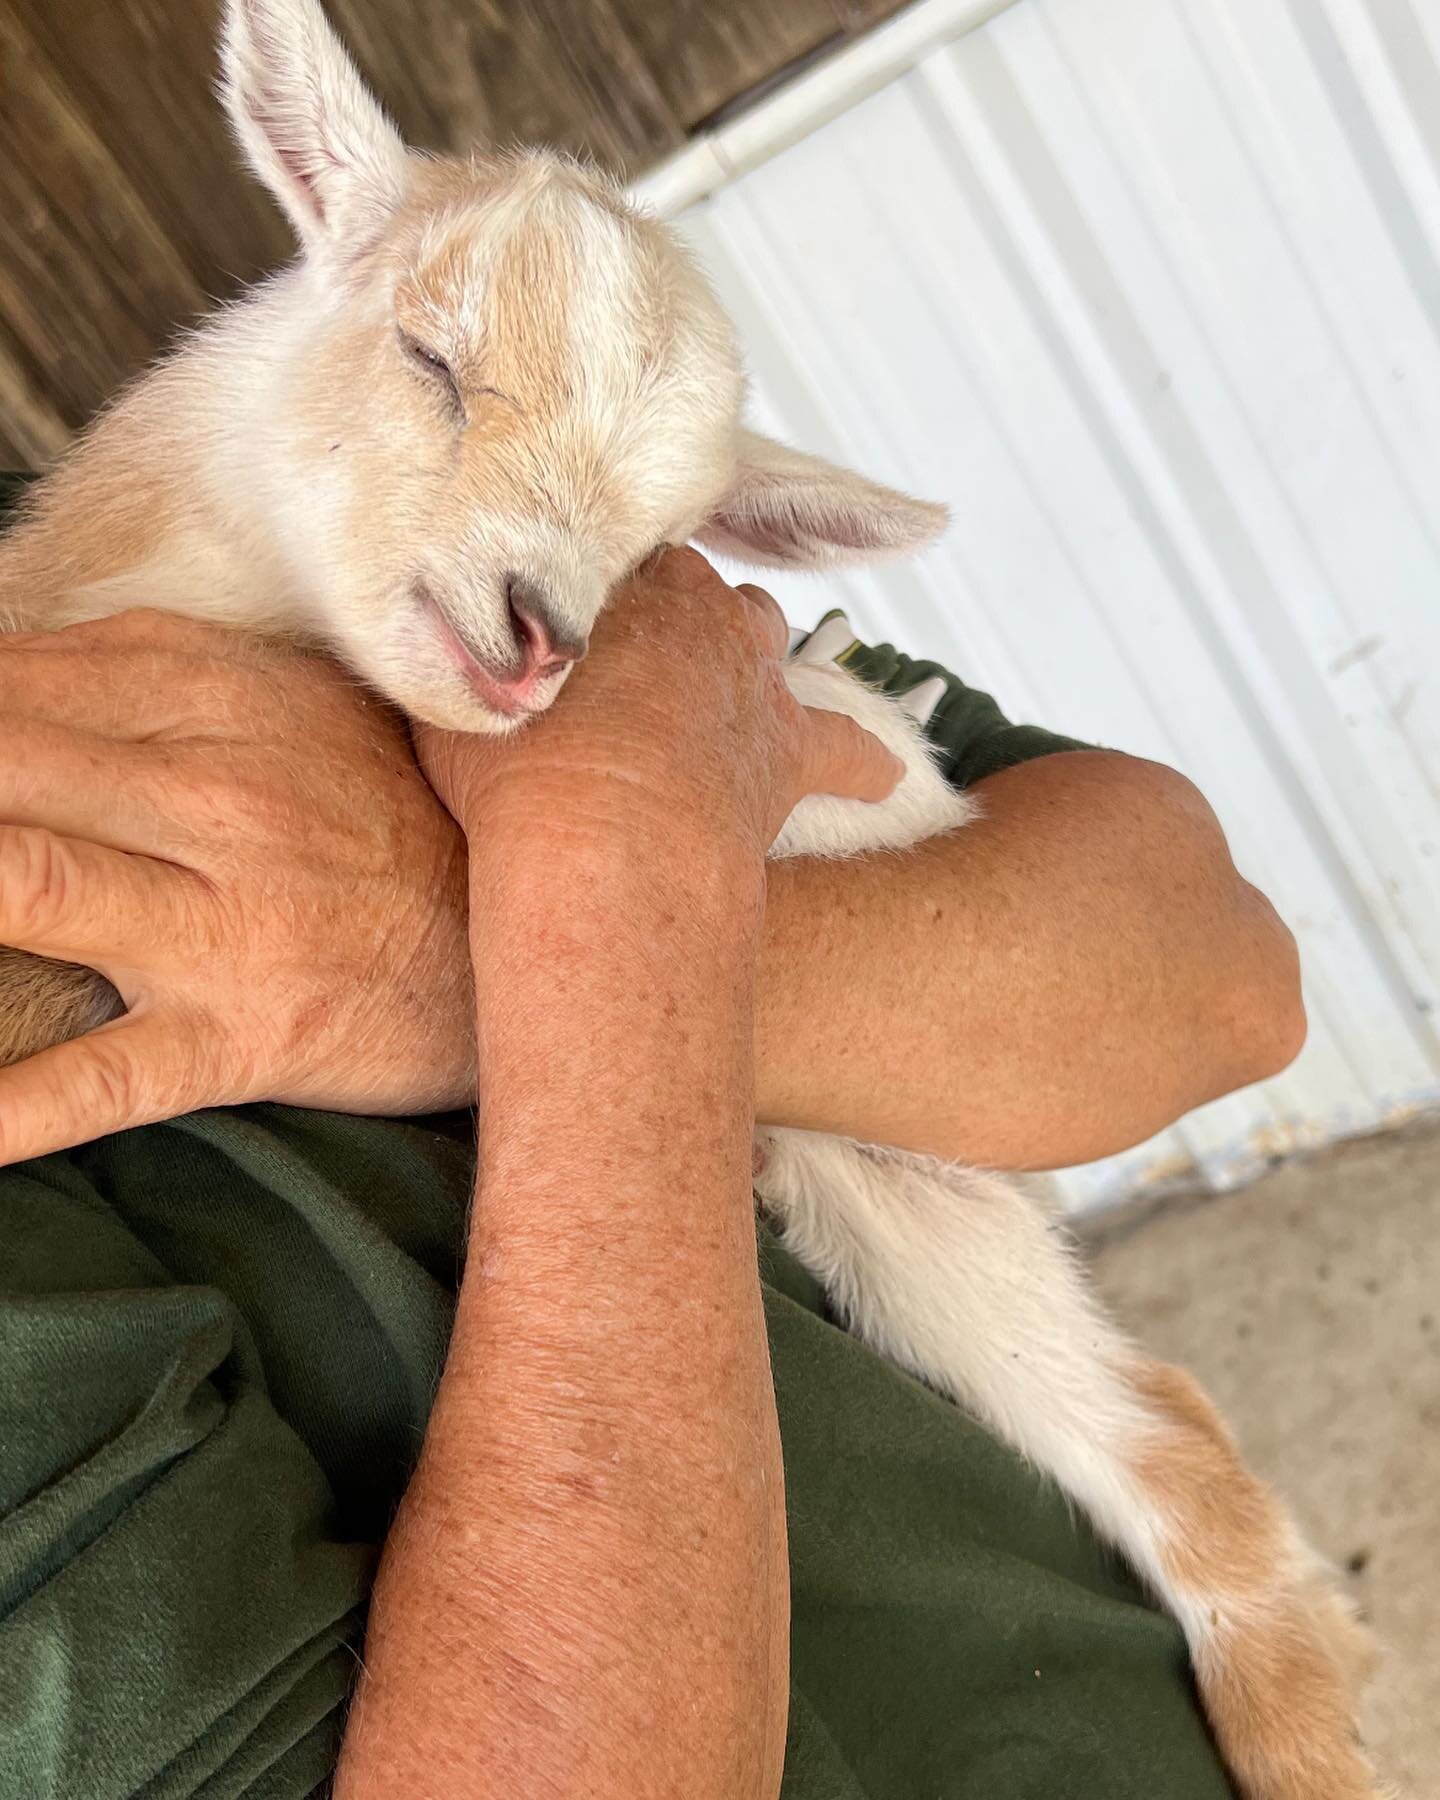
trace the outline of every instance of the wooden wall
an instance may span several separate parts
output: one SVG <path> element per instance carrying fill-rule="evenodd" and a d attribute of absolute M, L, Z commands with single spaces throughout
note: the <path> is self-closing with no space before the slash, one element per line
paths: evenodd
<path fill-rule="evenodd" d="M 290 253 L 288 233 L 268 199 L 240 168 L 212 93 L 217 0 L 0 0 L 0 466 L 40 466 L 60 450 L 72 431 L 181 326 Z M 330 13 L 410 141 L 438 150 L 489 138 L 556 142 L 631 174 L 680 145 L 701 122 L 793 61 L 850 36 L 897 8 L 898 0 L 329 0 Z"/>

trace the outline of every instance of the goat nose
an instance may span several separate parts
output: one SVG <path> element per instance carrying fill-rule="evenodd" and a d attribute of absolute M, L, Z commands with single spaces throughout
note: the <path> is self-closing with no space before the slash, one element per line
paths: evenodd
<path fill-rule="evenodd" d="M 511 572 L 505 579 L 505 590 L 515 638 L 524 659 L 525 674 L 537 678 L 557 673 L 585 656 L 589 639 L 572 630 L 557 619 L 546 595 L 540 585 Z"/>

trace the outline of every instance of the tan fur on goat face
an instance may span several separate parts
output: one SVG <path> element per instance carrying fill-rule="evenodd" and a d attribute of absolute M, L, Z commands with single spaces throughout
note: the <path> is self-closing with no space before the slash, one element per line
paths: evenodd
<path fill-rule="evenodd" d="M 414 714 L 462 729 L 503 729 L 512 722 L 486 710 L 460 675 L 423 602 L 427 594 L 476 653 L 502 663 L 512 643 L 505 581 L 515 574 L 543 589 L 555 619 L 583 640 L 614 583 L 660 542 L 686 540 L 732 483 L 742 384 L 731 329 L 723 313 L 663 228 L 632 213 L 603 179 L 540 153 L 460 162 L 410 159 L 409 193 L 376 240 L 339 271 L 331 258 L 314 272 L 334 296 L 282 396 L 299 506 L 291 528 L 311 539 L 312 598 L 324 632 L 359 671 Z M 420 365 L 406 342 L 435 351 L 455 374 L 458 401 L 443 376 Z"/>
<path fill-rule="evenodd" d="M 483 665 L 503 664 L 517 646 L 505 593 L 508 575 L 535 585 L 562 638 L 582 641 L 612 585 L 655 546 L 691 536 L 750 560 L 804 567 L 908 551 L 935 534 L 944 512 L 741 430 L 742 385 L 732 330 L 718 302 L 665 227 L 636 213 L 608 181 L 548 152 L 439 161 L 408 154 L 314 0 L 225 0 L 222 90 L 232 123 L 254 170 L 288 212 L 305 258 L 256 308 L 279 340 L 247 347 L 242 332 L 229 337 L 232 378 L 250 357 L 265 367 L 268 522 L 279 539 L 268 548 L 298 592 L 305 623 L 391 698 L 423 719 L 476 730 L 506 728 L 460 674 L 451 629 Z M 452 370 L 456 383 L 416 362 L 415 344 Z M 531 700 L 547 705 L 562 677 L 551 673 Z"/>

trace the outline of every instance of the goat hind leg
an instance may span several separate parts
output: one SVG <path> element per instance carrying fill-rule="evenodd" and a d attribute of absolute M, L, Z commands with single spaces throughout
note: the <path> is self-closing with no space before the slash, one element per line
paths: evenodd
<path fill-rule="evenodd" d="M 1150 1508 L 1158 1525 L 1149 1580 L 1180 1619 L 1188 1638 L 1199 1691 L 1219 1747 L 1243 1795 L 1254 1800 L 1373 1800 L 1383 1792 L 1359 1744 L 1354 1718 L 1360 1690 L 1374 1660 L 1370 1639 L 1317 1556 L 1306 1547 L 1277 1497 L 1249 1472 L 1216 1409 L 1187 1371 L 1133 1356 L 1121 1374 L 1148 1415 L 1145 1433 L 1125 1454 L 1140 1504 Z"/>
<path fill-rule="evenodd" d="M 1381 1791 L 1354 1737 L 1354 1687 L 1364 1639 L 1274 1496 L 1247 1470 L 1215 1409 L 1185 1372 L 1147 1360 L 1098 1308 L 1068 1244 L 1039 1204 L 997 1177 L 807 1132 L 762 1131 L 758 1189 L 795 1253 L 814 1272 L 857 1335 L 961 1404 L 1055 1481 L 1125 1556 L 1185 1630 L 1201 1698 L 1218 1745 L 1244 1800 L 1375 1800 Z"/>

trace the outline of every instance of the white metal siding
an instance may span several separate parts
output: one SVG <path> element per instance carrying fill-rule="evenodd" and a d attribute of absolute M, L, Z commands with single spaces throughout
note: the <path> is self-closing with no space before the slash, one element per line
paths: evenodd
<path fill-rule="evenodd" d="M 908 567 L 775 583 L 796 623 L 843 603 L 861 633 L 948 661 L 1019 717 L 1175 764 L 1195 779 L 1218 808 L 1242 868 L 1272 896 L 1301 938 L 1312 1025 L 1305 1055 L 1284 1077 L 1198 1112 L 1150 1146 L 1064 1178 L 1071 1204 L 1090 1205 L 1195 1165 L 1214 1183 L 1237 1180 L 1268 1152 L 1379 1124 L 1440 1091 L 1440 0 L 1020 0 L 685 214 L 683 224 L 740 322 L 757 388 L 757 423 L 954 507 L 954 524 L 938 546 Z"/>

